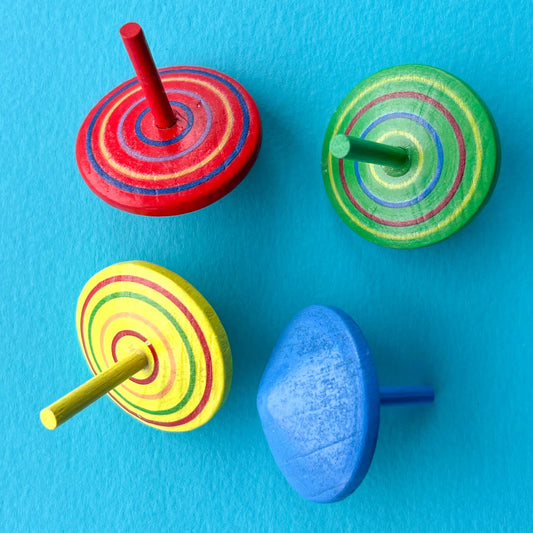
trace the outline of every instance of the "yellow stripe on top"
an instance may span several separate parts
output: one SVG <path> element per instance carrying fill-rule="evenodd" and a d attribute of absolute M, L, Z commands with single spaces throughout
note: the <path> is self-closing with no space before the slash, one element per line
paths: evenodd
<path fill-rule="evenodd" d="M 221 407 L 229 391 L 232 375 L 231 351 L 225 331 L 213 308 L 195 288 L 182 278 L 162 267 L 141 261 L 131 261 L 110 266 L 95 275 L 87 282 L 79 298 L 77 312 L 78 335 L 90 367 L 98 374 L 113 362 L 112 346 L 119 360 L 128 349 L 152 347 L 158 359 L 159 369 L 153 380 L 142 383 L 130 380 L 116 387 L 109 395 L 120 407 L 145 424 L 167 431 L 187 431 L 205 424 Z M 134 379 L 141 380 L 149 378 L 154 370 L 155 359 Z M 90 331 L 88 327 L 89 318 L 98 306 Z"/>
<path fill-rule="evenodd" d="M 481 173 L 482 152 L 481 136 L 476 122 L 473 116 L 463 100 L 462 100 L 442 82 L 416 75 L 405 75 L 382 79 L 367 88 L 358 95 L 344 112 L 338 122 L 332 134 L 332 138 L 337 134 L 344 119 L 364 96 L 376 88 L 391 82 L 412 81 L 424 83 L 445 93 L 455 102 L 464 113 L 473 131 L 476 147 L 474 177 L 470 189 L 457 208 L 447 218 L 437 225 L 422 231 L 403 234 L 394 234 L 377 230 L 365 224 L 353 215 L 342 200 L 333 179 L 332 164 L 332 156 L 328 153 L 328 168 L 331 187 L 339 204 L 350 219 L 367 232 L 386 239 L 402 241 L 425 237 L 437 232 L 457 218 L 469 203 L 477 188 Z"/>
<path fill-rule="evenodd" d="M 234 120 L 229 102 L 225 96 L 218 90 L 208 83 L 195 79 L 193 83 L 201 85 L 215 93 L 222 100 L 228 119 L 226 129 L 219 145 L 215 148 L 200 162 L 186 169 L 183 169 L 177 172 L 168 174 L 158 174 L 157 181 L 169 179 L 177 178 L 190 173 L 200 168 L 208 163 L 220 153 L 229 139 L 233 126 Z M 154 182 L 154 176 L 150 174 L 139 173 L 131 170 L 121 165 L 114 161 L 111 154 L 105 146 L 104 138 L 104 134 L 110 116 L 121 103 L 137 91 L 142 91 L 140 86 L 133 91 L 129 92 L 121 98 L 113 105 L 105 116 L 101 124 L 98 136 L 99 147 L 109 165 L 127 177 L 145 180 Z M 190 78 L 177 77 L 167 78 L 166 76 L 165 81 L 191 81 Z"/>
<path fill-rule="evenodd" d="M 424 155 L 421 144 L 415 136 L 407 132 L 403 132 L 398 130 L 390 131 L 385 133 L 376 140 L 376 142 L 380 143 L 384 141 L 389 137 L 394 135 L 403 136 L 410 140 L 416 148 L 418 153 L 418 162 L 416 170 L 412 176 L 408 180 L 397 183 L 387 182 L 381 179 L 378 175 L 375 169 L 375 165 L 369 165 L 371 174 L 372 174 L 373 178 L 385 188 L 395 190 L 407 187 L 416 181 L 420 174 L 424 161 Z"/>

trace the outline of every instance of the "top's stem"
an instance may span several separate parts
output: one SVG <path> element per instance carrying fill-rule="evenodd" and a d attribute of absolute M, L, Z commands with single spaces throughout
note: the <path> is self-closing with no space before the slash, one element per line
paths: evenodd
<path fill-rule="evenodd" d="M 105 394 L 144 368 L 149 364 L 148 356 L 144 351 L 136 349 L 130 354 L 122 358 L 108 369 L 94 377 L 41 411 L 40 417 L 43 424 L 47 429 L 54 429 Z"/>
<path fill-rule="evenodd" d="M 176 118 L 165 92 L 163 86 L 141 27 L 137 23 L 131 22 L 121 26 L 120 33 L 123 41 L 140 83 L 142 87 L 155 121 L 156 126 L 162 129 L 169 128 L 175 124 Z"/>
<path fill-rule="evenodd" d="M 333 156 L 339 159 L 348 159 L 400 169 L 409 165 L 409 156 L 407 151 L 403 148 L 361 139 L 343 134 L 334 136 L 330 143 L 330 151 Z"/>
<path fill-rule="evenodd" d="M 381 406 L 392 405 L 425 404 L 433 402 L 435 396 L 434 389 L 430 386 L 407 386 L 403 387 L 379 387 Z"/>

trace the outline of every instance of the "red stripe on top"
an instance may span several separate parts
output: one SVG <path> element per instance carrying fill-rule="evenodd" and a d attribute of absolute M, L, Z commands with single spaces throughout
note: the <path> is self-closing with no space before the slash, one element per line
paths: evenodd
<path fill-rule="evenodd" d="M 119 340 L 124 337 L 128 336 L 132 336 L 140 340 L 146 344 L 152 355 L 154 363 L 153 371 L 151 373 L 146 379 L 142 379 L 131 377 L 128 379 L 131 381 L 143 385 L 148 384 L 154 381 L 158 374 L 159 366 L 159 360 L 155 348 L 151 343 L 147 345 L 147 338 L 135 331 L 131 330 L 122 330 L 117 333 L 113 339 L 111 347 L 112 357 L 115 362 L 119 362 L 116 353 L 116 347 Z"/>
<path fill-rule="evenodd" d="M 424 94 L 410 91 L 405 91 L 386 94 L 379 97 L 365 105 L 353 118 L 346 129 L 344 134 L 348 135 L 355 124 L 360 117 L 373 106 L 390 99 L 402 97 L 411 98 L 416 98 L 432 105 L 444 115 L 452 127 L 457 139 L 459 151 L 459 167 L 451 189 L 441 203 L 430 211 L 414 219 L 402 221 L 398 220 L 389 220 L 378 217 L 363 208 L 355 198 L 348 187 L 344 171 L 344 164 L 342 159 L 339 160 L 339 171 L 344 191 L 354 206 L 363 214 L 368 218 L 382 225 L 396 227 L 405 227 L 419 224 L 430 219 L 446 207 L 457 191 L 463 179 L 466 161 L 466 150 L 463 136 L 460 128 L 457 122 L 449 110 L 436 100 Z"/>
<path fill-rule="evenodd" d="M 113 283 L 124 282 L 129 282 L 138 283 L 152 289 L 161 294 L 171 301 L 185 316 L 191 324 L 199 340 L 203 350 L 206 363 L 206 386 L 201 399 L 197 407 L 187 416 L 179 420 L 166 422 L 148 419 L 137 413 L 132 411 L 113 397 L 110 397 L 125 410 L 134 416 L 148 423 L 164 427 L 173 427 L 186 424 L 192 420 L 201 413 L 208 401 L 212 389 L 213 379 L 212 359 L 209 347 L 202 330 L 198 323 L 190 311 L 171 293 L 162 287 L 153 282 L 137 276 L 119 275 L 104 280 L 97 284 L 89 293 L 83 305 L 80 317 L 80 332 L 83 349 L 93 374 L 97 374 L 91 361 L 88 355 L 83 327 L 85 313 L 89 302 L 96 293 L 102 288 Z"/>

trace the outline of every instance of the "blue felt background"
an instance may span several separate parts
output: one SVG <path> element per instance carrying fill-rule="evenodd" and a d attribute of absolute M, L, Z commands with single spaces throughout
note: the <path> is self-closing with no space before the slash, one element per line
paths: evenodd
<path fill-rule="evenodd" d="M 525 531 L 533 529 L 532 291 L 533 287 L 531 132 L 533 105 L 532 0 L 420 2 L 396 0 L 327 1 L 122 1 L 118 3 L 26 0 L 2 6 L 0 20 L 0 344 L 4 356 L 0 371 L 0 529 L 7 531 Z M 491 108 L 501 133 L 503 158 L 500 179 L 490 203 L 472 224 L 449 240 L 424 250 L 402 251 L 381 248 L 357 236 L 337 217 L 325 194 L 320 171 L 321 142 L 329 119 L 337 104 L 356 83 L 381 68 L 409 62 L 426 63 L 446 69 L 471 84 Z M 133 74 L 117 31 L 129 19 L 142 24 L 158 65 L 193 64 L 220 69 L 241 82 L 255 98 L 263 119 L 264 143 L 255 168 L 235 192 L 202 211 L 175 218 L 153 219 L 122 213 L 93 196 L 79 175 L 74 158 L 75 137 L 84 117 L 100 97 Z M 39 425 L 38 410 L 90 376 L 77 344 L 74 316 L 79 291 L 93 273 L 114 262 L 139 258 L 164 265 L 191 281 L 213 305 L 227 330 L 234 356 L 234 383 L 226 405 L 209 424 L 189 434 L 168 434 L 140 425 L 105 398 L 53 433 Z M 376 453 L 367 478 L 355 494 L 341 503 L 323 506 L 304 501 L 290 489 L 276 467 L 264 440 L 255 406 L 256 389 L 270 350 L 287 320 L 301 308 L 317 302 L 345 308 L 361 326 L 374 353 L 381 384 L 433 383 L 438 393 L 435 407 L 384 410 Z"/>

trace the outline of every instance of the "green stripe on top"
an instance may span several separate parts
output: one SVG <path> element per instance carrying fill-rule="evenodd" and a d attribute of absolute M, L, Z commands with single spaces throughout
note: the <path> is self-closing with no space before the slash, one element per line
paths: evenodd
<path fill-rule="evenodd" d="M 173 316 L 157 302 L 141 294 L 126 291 L 112 293 L 103 298 L 95 305 L 88 322 L 88 330 L 89 346 L 91 351 L 92 359 L 100 372 L 103 372 L 94 354 L 91 331 L 93 322 L 96 314 L 103 305 L 118 298 L 130 298 L 139 300 L 152 306 L 164 315 L 172 324 L 180 336 L 186 348 L 189 361 L 189 366 L 190 378 L 188 390 L 180 402 L 174 406 L 168 409 L 155 411 L 143 408 L 138 406 L 127 399 L 119 392 L 115 389 L 114 391 L 124 402 L 136 409 L 145 413 L 153 415 L 167 415 L 177 412 L 185 406 L 191 397 L 193 393 L 196 381 L 196 370 L 194 358 L 190 344 L 185 334 Z"/>

